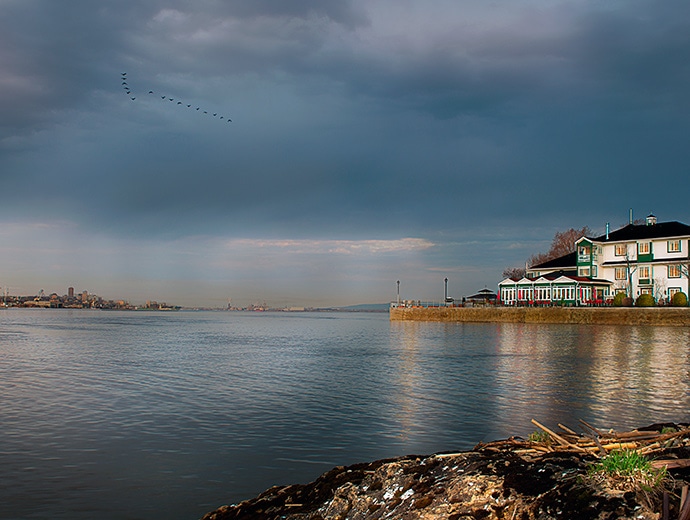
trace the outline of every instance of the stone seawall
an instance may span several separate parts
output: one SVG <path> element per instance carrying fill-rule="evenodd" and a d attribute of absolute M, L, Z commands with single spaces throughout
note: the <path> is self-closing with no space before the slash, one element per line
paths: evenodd
<path fill-rule="evenodd" d="M 690 326 L 690 307 L 678 308 L 671 307 L 655 308 L 601 307 L 546 307 L 542 308 L 524 307 L 440 307 L 436 308 L 390 308 L 390 321 L 427 321 L 450 322 L 493 322 L 555 324 L 596 324 L 619 325 Z"/>

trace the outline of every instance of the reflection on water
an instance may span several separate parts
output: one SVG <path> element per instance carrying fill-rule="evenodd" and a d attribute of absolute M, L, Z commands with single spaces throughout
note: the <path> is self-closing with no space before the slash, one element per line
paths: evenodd
<path fill-rule="evenodd" d="M 690 332 L 688 328 L 390 322 L 383 314 L 331 314 L 151 313 L 2 310 L 0 322 L 0 518 L 197 518 L 219 505 L 248 498 L 273 485 L 310 481 L 335 465 L 408 454 L 472 448 L 477 442 L 530 433 L 532 417 L 549 426 L 561 422 L 577 428 L 579 418 L 601 427 L 625 429 L 661 421 L 689 421 L 690 402 Z"/>
<path fill-rule="evenodd" d="M 579 419 L 607 428 L 626 429 L 658 422 L 687 421 L 690 416 L 690 329 L 675 327 L 645 327 L 581 325 L 485 324 L 392 322 L 391 327 L 405 347 L 405 354 L 401 357 L 399 375 L 408 382 L 398 405 L 404 424 L 414 424 L 420 403 L 409 398 L 418 394 L 428 398 L 436 388 L 446 401 L 455 401 L 452 407 L 458 421 L 464 422 L 465 439 L 488 440 L 517 434 L 526 435 L 533 429 L 529 420 L 534 418 L 545 424 L 565 423 L 577 429 Z M 430 364 L 432 355 L 440 358 Z"/>

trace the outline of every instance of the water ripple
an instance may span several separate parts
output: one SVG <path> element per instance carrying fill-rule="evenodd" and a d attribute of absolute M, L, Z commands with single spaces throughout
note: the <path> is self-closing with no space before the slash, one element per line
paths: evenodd
<path fill-rule="evenodd" d="M 400 455 L 469 448 L 478 442 L 532 431 L 531 417 L 548 424 L 563 422 L 575 426 L 580 418 L 604 427 L 627 428 L 659 421 L 687 421 L 690 408 L 690 332 L 683 328 L 665 328 L 488 324 L 389 323 L 386 315 L 346 314 L 135 313 L 119 312 L 2 310 L 0 320 L 0 517 L 101 518 L 198 518 L 209 509 L 252 496 L 271 485 L 310 481 L 331 466 Z"/>

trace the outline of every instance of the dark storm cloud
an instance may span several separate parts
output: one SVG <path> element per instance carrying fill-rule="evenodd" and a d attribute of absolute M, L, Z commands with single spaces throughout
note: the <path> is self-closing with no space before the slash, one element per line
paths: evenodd
<path fill-rule="evenodd" d="M 6 101 L 0 109 L 3 176 L 13 176 L 13 190 L 28 198 L 42 185 L 46 201 L 57 197 L 77 216 L 85 197 L 103 210 L 90 215 L 93 225 L 104 225 L 116 213 L 121 231 L 145 233 L 177 223 L 181 233 L 210 226 L 261 229 L 263 233 L 421 233 L 455 224 L 458 215 L 475 215 L 490 204 L 489 219 L 537 217 L 547 211 L 559 220 L 587 218 L 571 214 L 581 197 L 572 183 L 605 189 L 607 205 L 628 207 L 647 198 L 635 189 L 654 168 L 682 174 L 689 158 L 679 136 L 686 135 L 690 54 L 690 9 L 681 1 L 516 3 L 432 2 L 413 12 L 413 4 L 321 1 L 281 2 L 168 1 L 136 2 L 4 2 L 0 8 L 1 94 Z M 212 125 L 159 101 L 159 92 L 232 116 L 233 130 Z M 120 87 L 119 74 L 123 71 L 138 100 L 131 102 Z M 590 211 L 606 212 L 598 202 Z M 426 219 L 405 218 L 422 212 Z"/>
<path fill-rule="evenodd" d="M 28 285 L 43 272 L 79 277 L 91 272 L 95 281 L 113 276 L 113 286 L 152 277 L 187 288 L 204 287 L 224 301 L 228 285 L 243 285 L 252 290 L 272 280 L 306 295 L 328 286 L 328 297 L 349 287 L 393 293 L 396 278 L 417 298 L 451 272 L 455 291 L 466 294 L 496 282 L 502 269 L 544 249 L 555 231 L 570 227 L 616 225 L 627 219 L 627 209 L 656 212 L 662 220 L 690 221 L 686 206 L 689 177 L 690 4 L 681 0 L 579 1 L 379 1 L 63 0 L 0 0 L 0 233 L 6 252 L 0 271 L 10 278 L 24 276 Z M 480 285 L 460 289 L 456 276 Z M 334 285 L 334 265 L 343 283 Z M 221 123 L 212 113 L 233 118 Z"/>

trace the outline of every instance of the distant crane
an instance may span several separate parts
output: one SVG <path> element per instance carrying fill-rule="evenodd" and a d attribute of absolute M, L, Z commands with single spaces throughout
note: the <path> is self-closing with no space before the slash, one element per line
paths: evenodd
<path fill-rule="evenodd" d="M 36 302 L 42 301 L 41 300 L 44 294 L 44 290 L 42 289 L 41 288 L 38 294 L 34 299 L 35 303 Z"/>

